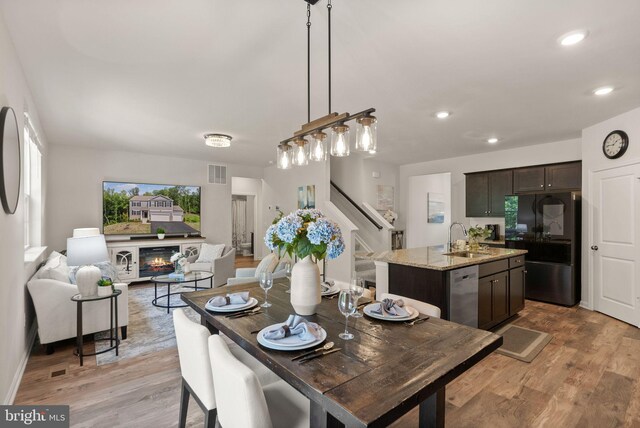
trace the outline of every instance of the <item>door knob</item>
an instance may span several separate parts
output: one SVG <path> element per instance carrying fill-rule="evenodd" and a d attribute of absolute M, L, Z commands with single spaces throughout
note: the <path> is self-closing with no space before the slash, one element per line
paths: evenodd
<path fill-rule="evenodd" d="M 599 250 L 598 249 L 598 246 L 596 245 L 592 245 L 590 248 L 595 251 Z"/>

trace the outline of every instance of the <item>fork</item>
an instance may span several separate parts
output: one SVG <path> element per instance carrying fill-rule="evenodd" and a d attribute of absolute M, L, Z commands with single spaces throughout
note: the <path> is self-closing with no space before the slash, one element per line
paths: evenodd
<path fill-rule="evenodd" d="M 429 319 L 429 316 L 427 316 L 423 318 L 418 318 L 414 320 L 409 322 L 405 322 L 405 326 L 407 326 L 409 327 L 420 323 L 425 321 Z"/>

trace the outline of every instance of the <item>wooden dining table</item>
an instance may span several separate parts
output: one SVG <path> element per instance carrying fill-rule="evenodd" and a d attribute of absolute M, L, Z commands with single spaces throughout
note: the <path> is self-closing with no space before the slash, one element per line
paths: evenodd
<path fill-rule="evenodd" d="M 288 280 L 276 280 L 268 296 L 271 308 L 262 308 L 258 314 L 234 319 L 205 310 L 206 302 L 213 296 L 243 291 L 247 291 L 262 304 L 265 294 L 257 282 L 182 294 L 181 298 L 201 316 L 201 323 L 214 334 L 220 332 L 228 337 L 310 400 L 310 427 L 385 427 L 419 405 L 419 427 L 444 427 L 445 415 L 445 386 L 502 345 L 502 336 L 432 317 L 423 322 L 410 326 L 403 322 L 382 321 L 365 316 L 357 319 L 349 318 L 349 331 L 355 335 L 354 339 L 346 341 L 339 338 L 338 334 L 344 330 L 345 317 L 338 310 L 337 299 L 323 299 L 315 315 L 304 317 L 318 324 L 327 331 L 326 341 L 333 341 L 340 351 L 301 364 L 291 359 L 306 351 L 275 351 L 258 344 L 256 332 L 267 326 L 284 321 L 294 312 L 287 292 Z"/>

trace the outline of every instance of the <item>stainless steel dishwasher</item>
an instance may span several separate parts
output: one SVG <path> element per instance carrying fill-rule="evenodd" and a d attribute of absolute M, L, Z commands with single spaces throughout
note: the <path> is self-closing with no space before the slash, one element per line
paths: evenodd
<path fill-rule="evenodd" d="M 449 276 L 449 315 L 450 321 L 476 328 L 478 327 L 478 285 L 479 273 L 478 266 L 476 265 L 450 271 Z"/>

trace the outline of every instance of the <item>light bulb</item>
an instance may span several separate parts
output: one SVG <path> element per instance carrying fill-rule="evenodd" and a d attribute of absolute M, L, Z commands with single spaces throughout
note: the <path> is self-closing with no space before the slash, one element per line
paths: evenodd
<path fill-rule="evenodd" d="M 303 138 L 297 138 L 293 141 L 296 146 L 294 148 L 293 160 L 293 164 L 297 166 L 304 166 L 308 164 L 308 148 L 309 148 L 307 140 Z"/>
<path fill-rule="evenodd" d="M 376 149 L 377 119 L 372 116 L 365 116 L 357 119 L 356 138 L 356 150 L 364 152 L 375 153 Z"/>
<path fill-rule="evenodd" d="M 284 144 L 277 147 L 277 169 L 290 169 L 292 165 L 291 164 L 290 154 L 291 152 L 291 148 L 288 144 Z"/>
<path fill-rule="evenodd" d="M 331 155 L 338 157 L 344 157 L 350 155 L 349 138 L 349 127 L 343 124 L 334 125 L 333 129 L 331 145 Z"/>
<path fill-rule="evenodd" d="M 325 141 L 327 134 L 323 132 L 319 131 L 312 134 L 312 139 L 310 149 L 310 156 L 311 160 L 319 162 L 326 160 L 327 150 Z"/>

